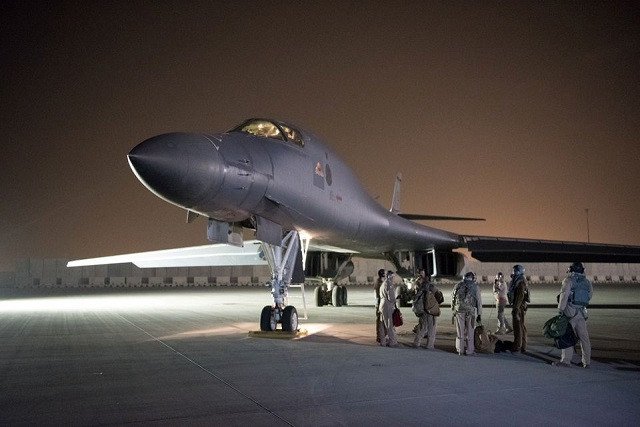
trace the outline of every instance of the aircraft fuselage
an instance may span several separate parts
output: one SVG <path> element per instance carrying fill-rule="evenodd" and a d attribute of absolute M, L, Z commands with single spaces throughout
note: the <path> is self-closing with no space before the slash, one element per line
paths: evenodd
<path fill-rule="evenodd" d="M 222 134 L 211 135 L 188 133 L 170 133 L 153 137 L 136 146 L 129 154 L 129 161 L 138 178 L 156 195 L 177 206 L 219 221 L 236 223 L 260 216 L 287 229 L 306 233 L 316 243 L 349 249 L 363 254 L 377 255 L 395 250 L 451 249 L 460 246 L 460 237 L 455 234 L 411 222 L 385 209 L 369 196 L 351 170 L 330 148 L 314 135 L 279 122 L 263 121 L 274 126 L 281 138 L 250 133 L 256 129 L 250 120 L 236 129 Z M 288 132 L 295 132 L 294 138 L 287 137 Z M 241 130 L 243 125 L 251 131 Z"/>

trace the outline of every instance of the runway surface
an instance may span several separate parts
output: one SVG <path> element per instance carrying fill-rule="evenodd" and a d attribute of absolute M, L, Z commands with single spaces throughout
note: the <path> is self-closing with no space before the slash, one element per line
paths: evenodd
<path fill-rule="evenodd" d="M 542 323 L 557 312 L 552 306 L 560 285 L 532 285 L 532 305 L 527 314 L 530 353 L 523 355 L 507 354 L 460 356 L 454 353 L 454 332 L 448 307 L 439 319 L 436 350 L 411 349 L 415 319 L 409 308 L 403 309 L 405 325 L 398 329 L 402 348 L 382 348 L 375 344 L 373 297 L 370 287 L 348 287 L 349 307 L 308 307 L 308 319 L 299 322 L 310 334 L 297 340 L 253 338 L 247 332 L 258 329 L 259 310 L 271 301 L 267 288 L 131 289 L 89 291 L 0 289 L 0 425 L 299 425 L 573 425 L 637 425 L 640 420 L 640 321 L 636 307 L 640 302 L 640 285 L 612 284 L 596 286 L 588 323 L 593 349 L 592 369 L 552 367 L 549 362 L 559 359 L 559 353 L 541 333 Z M 484 323 L 494 330 L 496 319 L 488 287 L 483 289 Z M 304 315 L 300 290 L 293 289 L 290 302 Z M 306 288 L 307 304 L 313 299 L 313 288 Z M 444 286 L 445 304 L 450 301 L 450 289 Z"/>

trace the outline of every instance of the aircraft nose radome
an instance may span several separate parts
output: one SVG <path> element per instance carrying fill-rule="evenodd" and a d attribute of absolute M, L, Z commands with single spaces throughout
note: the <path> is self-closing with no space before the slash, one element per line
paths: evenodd
<path fill-rule="evenodd" d="M 205 195 L 210 194 L 222 183 L 223 175 L 223 165 L 217 149 L 208 138 L 203 135 L 186 133 L 172 133 L 156 136 L 144 141 L 132 149 L 128 155 L 128 159 L 132 169 L 141 182 L 154 193 L 165 200 L 188 209 L 197 205 Z"/>

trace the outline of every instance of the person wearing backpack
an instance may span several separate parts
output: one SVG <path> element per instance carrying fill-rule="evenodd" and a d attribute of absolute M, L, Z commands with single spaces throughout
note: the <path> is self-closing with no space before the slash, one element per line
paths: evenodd
<path fill-rule="evenodd" d="M 570 319 L 569 321 L 580 343 L 582 352 L 582 366 L 587 369 L 590 366 L 591 358 L 591 346 L 586 321 L 588 317 L 586 308 L 590 301 L 593 291 L 592 283 L 584 276 L 584 265 L 580 262 L 574 262 L 569 267 L 567 272 L 568 276 L 563 280 L 559 297 L 558 308 L 559 313 L 564 315 Z M 565 367 L 570 367 L 575 347 L 571 346 L 561 350 L 561 361 L 553 364 L 556 366 Z"/>
<path fill-rule="evenodd" d="M 480 289 L 476 282 L 476 275 L 472 272 L 467 272 L 462 281 L 455 285 L 452 294 L 452 301 L 451 305 L 457 333 L 456 342 L 456 349 L 459 355 L 474 355 L 474 337 L 475 321 L 481 323 L 482 306 Z"/>
<path fill-rule="evenodd" d="M 527 340 L 527 331 L 525 321 L 525 314 L 527 309 L 528 295 L 529 295 L 528 286 L 524 274 L 525 270 L 523 265 L 514 265 L 508 292 L 507 296 L 509 301 L 512 305 L 512 315 L 514 339 L 512 353 L 526 352 Z"/>
<path fill-rule="evenodd" d="M 415 281 L 418 285 L 414 299 L 413 310 L 416 315 L 419 319 L 419 324 L 415 331 L 414 343 L 414 347 L 419 348 L 426 333 L 427 341 L 427 349 L 434 349 L 436 330 L 436 320 L 440 313 L 439 305 L 443 300 L 442 294 L 436 286 L 431 281 L 425 270 L 421 269 L 419 273 L 420 277 Z"/>

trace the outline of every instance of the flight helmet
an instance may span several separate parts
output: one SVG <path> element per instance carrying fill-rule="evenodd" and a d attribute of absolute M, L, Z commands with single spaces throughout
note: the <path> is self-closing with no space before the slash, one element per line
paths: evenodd
<path fill-rule="evenodd" d="M 524 274 L 525 270 L 525 268 L 521 265 L 517 264 L 513 266 L 513 272 L 512 277 L 516 276 L 520 276 Z"/>
<path fill-rule="evenodd" d="M 471 282 L 476 280 L 476 276 L 475 273 L 471 272 L 467 272 L 464 276 L 464 281 Z"/>
<path fill-rule="evenodd" d="M 569 266 L 568 271 L 570 273 L 575 273 L 584 274 L 584 267 L 582 263 L 580 262 L 574 262 Z"/>

